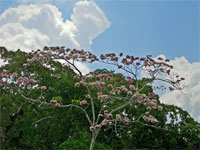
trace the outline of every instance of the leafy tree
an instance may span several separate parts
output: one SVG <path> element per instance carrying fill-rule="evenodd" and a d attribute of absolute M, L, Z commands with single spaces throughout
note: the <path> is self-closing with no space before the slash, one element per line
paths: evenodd
<path fill-rule="evenodd" d="M 172 68 L 162 57 L 155 60 L 148 56 L 145 58 L 139 58 L 131 56 L 122 57 L 122 53 L 118 58 L 115 54 L 109 54 L 103 55 L 99 58 L 88 52 L 66 49 L 63 47 L 45 47 L 43 51 L 38 50 L 33 53 L 27 55 L 24 61 L 17 61 L 21 54 L 26 54 L 19 51 L 15 54 L 4 49 L 1 52 L 1 56 L 5 59 L 9 60 L 9 64 L 2 68 L 2 91 L 11 102 L 13 102 L 12 96 L 22 101 L 23 98 L 29 103 L 24 103 L 23 111 L 28 108 L 28 111 L 36 110 L 36 112 L 32 112 L 29 117 L 25 117 L 22 124 L 17 124 L 16 128 L 22 128 L 20 131 L 19 129 L 16 137 L 10 146 L 18 148 L 29 148 L 46 149 L 55 148 L 64 149 L 66 145 L 71 148 L 89 148 L 88 144 L 90 143 L 90 149 L 94 149 L 94 145 L 97 135 L 100 135 L 96 143 L 95 149 L 111 149 L 106 144 L 102 144 L 105 137 L 111 144 L 113 149 L 130 148 L 158 148 L 160 144 L 165 145 L 164 141 L 160 140 L 166 133 L 165 119 L 165 115 L 164 111 L 156 111 L 162 109 L 157 96 L 153 94 L 152 88 L 148 84 L 155 80 L 162 80 L 171 84 L 170 90 L 177 89 L 181 90 L 180 83 L 185 78 L 178 78 L 175 81 L 163 78 L 156 78 L 157 74 L 169 75 Z M 130 75 L 126 76 L 105 70 L 96 70 L 96 72 L 83 76 L 79 69 L 76 67 L 75 62 L 80 60 L 84 62 L 92 62 L 97 61 L 117 66 L 118 68 L 123 70 Z M 146 71 L 152 76 L 148 79 L 138 80 L 137 73 L 146 66 Z M 195 142 L 190 142 L 189 148 L 197 147 L 196 143 L 199 139 L 198 135 L 187 132 L 194 137 Z M 34 131 L 34 128 L 37 128 L 37 133 L 33 133 L 30 137 L 34 138 L 35 144 L 30 142 L 33 139 L 22 139 L 27 136 L 29 131 Z M 172 135 L 176 133 L 175 131 L 168 134 L 173 138 L 168 142 L 172 145 L 180 144 L 175 142 L 177 138 L 181 139 L 182 133 L 174 140 Z M 68 66 L 64 66 L 59 63 L 54 61 L 56 59 L 64 59 L 68 64 Z M 198 133 L 198 126 L 192 122 L 194 131 Z M 40 138 L 46 136 L 50 137 L 48 141 L 41 141 Z M 18 62 L 20 63 L 17 73 L 11 66 L 17 66 Z M 123 139 L 128 139 L 131 141 L 141 141 L 129 144 Z M 152 142 L 146 144 L 142 144 L 142 138 Z M 66 130 L 66 137 L 61 133 L 68 127 L 72 130 Z M 82 142 L 78 142 L 79 136 L 85 137 Z M 19 113 L 22 107 L 19 106 L 14 109 Z M 35 125 L 41 124 L 40 127 L 31 126 L 34 119 Z M 76 75 L 69 67 L 73 68 L 80 75 Z M 19 125 L 26 124 L 27 131 Z M 183 128 L 186 132 L 191 127 L 191 123 L 188 128 Z M 54 132 L 57 127 L 61 128 L 58 132 Z M 71 111 L 66 111 L 62 108 L 69 108 Z M 104 130 L 106 134 L 102 134 L 99 130 Z M 155 132 L 156 136 L 147 136 Z M 12 137 L 12 133 L 10 129 L 10 135 L 6 137 Z M 88 126 L 92 134 L 91 136 L 88 131 Z M 60 135 L 60 138 L 56 137 L 51 135 Z M 89 142 L 88 138 L 92 138 L 91 143 Z M 30 123 L 25 121 L 33 119 Z M 85 114 L 87 120 L 83 120 Z M 167 127 L 172 129 L 173 125 Z M 30 119 L 31 115 L 35 117 Z M 12 93 L 16 91 L 16 95 Z M 47 117 L 51 114 L 51 118 Z M 51 128 L 47 127 L 51 124 Z M 4 113 L 9 115 L 9 112 Z M 40 132 L 44 133 L 41 136 Z M 20 147 L 21 144 L 25 147 Z M 74 87 L 74 85 L 81 87 Z M 31 103 L 34 105 L 27 105 Z M 27 63 L 24 62 L 28 59 Z M 61 141 L 65 141 L 63 144 Z"/>

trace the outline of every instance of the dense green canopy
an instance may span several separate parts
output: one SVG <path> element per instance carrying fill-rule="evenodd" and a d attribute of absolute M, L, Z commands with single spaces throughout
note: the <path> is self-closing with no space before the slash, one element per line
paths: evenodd
<path fill-rule="evenodd" d="M 84 114 L 77 109 L 67 108 L 61 108 L 53 107 L 49 108 L 43 107 L 38 107 L 38 104 L 31 104 L 24 100 L 22 96 L 16 92 L 15 88 L 10 86 L 9 89 L 4 88 L 2 81 L 0 87 L 1 118 L 0 123 L 0 127 L 1 149 L 68 149 L 89 149 L 91 134 L 89 130 L 89 124 L 86 119 Z M 123 126 L 123 130 L 118 130 L 117 134 L 112 127 L 105 127 L 98 137 L 95 148 L 100 150 L 105 149 L 167 149 L 196 149 L 200 148 L 200 124 L 194 121 L 187 112 L 176 106 L 161 104 L 164 108 L 163 111 L 159 112 L 152 110 L 152 112 L 159 121 L 157 128 L 151 126 L 151 123 L 147 126 L 141 123 L 139 124 L 131 124 L 128 126 Z M 62 65 L 58 62 L 50 61 L 48 62 L 52 69 L 44 66 L 36 62 L 33 65 L 25 67 L 26 60 L 32 55 L 19 50 L 15 52 L 7 51 L 4 47 L 0 47 L 0 54 L 2 59 L 8 61 L 8 64 L 1 66 L 0 71 L 9 74 L 16 72 L 19 75 L 25 75 L 23 76 L 34 74 L 34 79 L 40 87 L 41 86 L 45 85 L 48 89 L 43 93 L 46 100 L 56 99 L 60 101 L 64 104 L 76 103 L 83 99 L 87 92 L 84 87 L 75 87 L 74 85 L 77 80 L 73 78 L 75 72 L 71 69 Z M 145 112 L 144 108 L 139 106 L 134 108 L 134 106 L 126 109 L 126 114 L 136 116 L 136 117 Z M 34 98 L 41 94 L 36 90 L 32 90 L 30 96 Z M 152 88 L 148 86 L 141 92 L 146 93 L 152 92 Z M 96 73 L 109 72 L 107 69 L 101 70 L 97 69 Z M 96 108 L 100 107 L 98 101 L 94 104 Z M 146 79 L 140 80 L 140 86 L 141 86 Z M 114 80 L 122 80 L 118 76 Z M 28 88 L 26 92 L 31 92 Z"/>

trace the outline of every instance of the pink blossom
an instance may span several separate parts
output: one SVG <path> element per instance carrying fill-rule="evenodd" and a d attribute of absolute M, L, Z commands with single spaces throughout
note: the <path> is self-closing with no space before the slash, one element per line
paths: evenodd
<path fill-rule="evenodd" d="M 150 114 L 148 113 L 150 112 L 145 112 L 146 115 Z"/>
<path fill-rule="evenodd" d="M 98 83 L 94 82 L 90 82 L 91 83 L 87 83 L 89 84 L 87 85 L 94 86 Z"/>
<path fill-rule="evenodd" d="M 34 80 L 30 79 L 29 82 L 30 83 L 32 83 L 30 84 L 34 83 Z"/>
<path fill-rule="evenodd" d="M 1 73 L 1 77 L 3 78 L 7 78 L 8 75 L 5 73 Z"/>
<path fill-rule="evenodd" d="M 144 116 L 143 117 L 144 121 L 148 122 L 157 123 L 158 123 L 158 120 L 154 117 L 150 115 L 148 116 L 150 117 Z"/>
<path fill-rule="evenodd" d="M 120 114 L 116 114 L 116 120 L 118 121 L 122 121 L 121 115 Z"/>
<path fill-rule="evenodd" d="M 120 88 L 122 91 L 127 92 L 128 90 L 125 86 L 121 86 Z"/>
<path fill-rule="evenodd" d="M 97 81 L 96 80 L 96 84 L 100 86 L 106 85 L 105 84 L 105 82 Z"/>
<path fill-rule="evenodd" d="M 106 120 L 105 118 L 102 122 L 102 126 L 106 126 L 108 122 L 107 118 Z"/>
<path fill-rule="evenodd" d="M 46 90 L 47 89 L 46 86 L 41 86 L 40 89 L 42 90 Z"/>
<path fill-rule="evenodd" d="M 91 127 L 89 128 L 91 132 L 96 128 L 92 125 L 93 126 L 89 126 Z"/>
<path fill-rule="evenodd" d="M 113 88 L 113 85 L 112 84 L 108 84 L 109 89 L 110 88 Z"/>
<path fill-rule="evenodd" d="M 152 101 L 153 103 L 157 103 L 157 100 L 153 99 Z"/>
<path fill-rule="evenodd" d="M 109 122 L 110 127 L 112 124 L 112 122 Z"/>
<path fill-rule="evenodd" d="M 129 120 L 127 119 L 123 119 L 123 123 L 127 125 L 129 124 Z"/>
<path fill-rule="evenodd" d="M 104 114 L 109 112 L 107 111 L 109 110 L 106 110 L 105 109 Z"/>
<path fill-rule="evenodd" d="M 132 91 L 128 91 L 127 93 L 128 95 L 132 95 Z"/>
<path fill-rule="evenodd" d="M 77 81 L 75 84 L 75 87 L 79 87 L 80 85 L 79 81 L 78 83 Z"/>
<path fill-rule="evenodd" d="M 98 117 L 102 117 L 104 115 L 100 114 L 99 113 Z"/>
<path fill-rule="evenodd" d="M 85 95 L 86 98 L 90 99 L 91 98 L 90 94 Z"/>
<path fill-rule="evenodd" d="M 149 120 L 153 123 L 158 123 L 158 121 L 155 117 L 150 115 L 149 118 Z"/>
<path fill-rule="evenodd" d="M 112 114 L 109 113 L 107 116 L 108 117 L 112 117 Z"/>
<path fill-rule="evenodd" d="M 57 100 L 50 100 L 51 103 L 57 103 Z"/>
<path fill-rule="evenodd" d="M 149 106 L 145 109 L 150 110 L 151 110 L 151 107 Z"/>
<path fill-rule="evenodd" d="M 81 84 L 84 86 L 88 85 L 87 84 L 84 80 L 81 80 L 80 83 Z"/>
<path fill-rule="evenodd" d="M 80 103 L 80 105 L 88 104 L 87 103 L 87 101 L 86 100 L 82 100 Z"/>
<path fill-rule="evenodd" d="M 142 103 L 144 101 L 140 100 L 137 100 L 138 103 Z"/>
<path fill-rule="evenodd" d="M 144 121 L 149 122 L 150 121 L 148 117 L 147 116 L 143 116 Z"/>
<path fill-rule="evenodd" d="M 107 118 L 112 117 L 112 114 L 104 113 L 104 114 Z"/>
<path fill-rule="evenodd" d="M 133 85 L 129 85 L 129 88 L 135 90 L 135 86 Z"/>
<path fill-rule="evenodd" d="M 13 73 L 12 76 L 13 77 L 18 77 L 18 74 L 17 73 Z"/>
<path fill-rule="evenodd" d="M 60 106 L 60 103 L 56 103 L 55 106 L 58 107 Z"/>
<path fill-rule="evenodd" d="M 26 77 L 24 77 L 23 80 L 23 82 L 27 84 L 29 81 L 30 80 Z"/>
<path fill-rule="evenodd" d="M 73 77 L 74 79 L 78 79 L 80 77 L 78 75 L 74 75 Z"/>
<path fill-rule="evenodd" d="M 116 95 L 117 94 L 120 94 L 121 91 L 117 89 L 118 90 L 115 90 Z"/>
<path fill-rule="evenodd" d="M 103 100 L 108 99 L 108 95 L 98 95 L 98 99 L 101 100 Z"/>
<path fill-rule="evenodd" d="M 158 106 L 158 110 L 161 111 L 163 110 L 163 107 L 162 106 Z"/>
<path fill-rule="evenodd" d="M 18 85 L 22 83 L 23 83 L 23 77 L 19 77 L 17 83 Z"/>
<path fill-rule="evenodd" d="M 103 92 L 98 92 L 97 94 L 98 96 L 103 94 L 101 93 Z"/>
<path fill-rule="evenodd" d="M 146 102 L 150 102 L 150 99 L 149 98 L 145 98 L 144 101 Z"/>
<path fill-rule="evenodd" d="M 132 79 L 128 79 L 127 81 L 129 84 L 134 82 L 133 81 Z"/>
<path fill-rule="evenodd" d="M 150 102 L 149 103 L 152 107 L 156 107 L 157 105 L 157 101 L 153 100 Z"/>

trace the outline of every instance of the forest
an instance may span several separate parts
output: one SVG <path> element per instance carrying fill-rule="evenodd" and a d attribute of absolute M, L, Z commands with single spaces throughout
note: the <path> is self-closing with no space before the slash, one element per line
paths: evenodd
<path fill-rule="evenodd" d="M 21 149 L 25 149 L 44 150 L 48 149 L 69 150 L 85 150 L 89 149 L 100 150 L 147 149 L 187 149 L 191 150 L 200 149 L 200 124 L 193 119 L 188 112 L 183 110 L 179 107 L 172 105 L 167 105 L 160 102 L 159 96 L 155 94 L 151 83 L 155 80 L 161 80 L 170 84 L 170 90 L 182 90 L 180 82 L 185 78 L 177 76 L 175 81 L 157 78 L 157 74 L 169 75 L 173 66 L 168 65 L 169 60 L 161 58 L 155 60 L 149 55 L 140 58 L 127 55 L 125 57 L 121 52 L 119 55 L 114 53 L 102 55 L 98 57 L 89 52 L 61 47 L 46 47 L 42 50 L 36 50 L 29 53 L 23 52 L 19 50 L 15 51 L 9 51 L 4 47 L 0 47 L 0 58 L 4 60 L 6 64 L 0 67 L 0 107 L 1 111 L 0 124 L 0 149 L 16 150 Z M 122 71 L 123 73 L 107 69 L 102 69 L 96 68 L 96 70 L 85 75 L 76 67 L 74 61 L 79 61 L 85 63 L 99 63 L 108 64 Z M 150 78 L 142 78 L 138 76 L 139 71 L 143 70 L 146 66 L 146 71 L 150 74 Z M 68 63 L 64 65 L 59 61 L 55 60 L 64 60 Z"/>

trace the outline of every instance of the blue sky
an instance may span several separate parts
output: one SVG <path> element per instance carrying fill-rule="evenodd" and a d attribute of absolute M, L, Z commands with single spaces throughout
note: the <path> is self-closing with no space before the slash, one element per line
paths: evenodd
<path fill-rule="evenodd" d="M 156 1 L 112 1 L 108 2 L 102 1 L 95 2 L 102 8 L 105 13 L 107 17 L 112 23 L 109 29 L 99 36 L 93 41 L 92 49 L 94 49 L 99 53 L 104 50 L 109 51 L 125 51 L 130 54 L 136 55 L 143 56 L 147 54 L 153 54 L 154 57 L 160 54 L 164 54 L 167 58 L 173 59 L 176 57 L 184 56 L 191 62 L 195 62 L 200 60 L 200 50 L 199 43 L 200 27 L 199 2 L 195 1 L 173 1 L 175 2 L 169 1 L 162 2 Z"/>
<path fill-rule="evenodd" d="M 170 59 L 174 59 L 176 57 L 184 56 L 190 63 L 200 61 L 200 38 L 199 40 L 200 32 L 200 5 L 199 1 L 188 0 L 188 1 L 164 1 L 159 0 L 155 1 L 137 0 L 128 0 L 124 1 L 120 0 L 95 0 L 96 4 L 103 10 L 106 16 L 111 23 L 111 26 L 104 32 L 94 39 L 91 48 L 97 55 L 101 53 L 110 52 L 123 52 L 134 55 L 143 56 L 147 54 L 151 54 L 154 56 L 158 56 L 159 54 L 163 54 Z M 62 13 L 63 19 L 69 19 L 76 1 L 69 0 L 64 3 L 56 3 L 56 1 L 52 1 L 51 3 L 57 6 Z M 10 7 L 17 7 L 20 3 L 13 0 L 0 0 L 0 13 Z"/>

